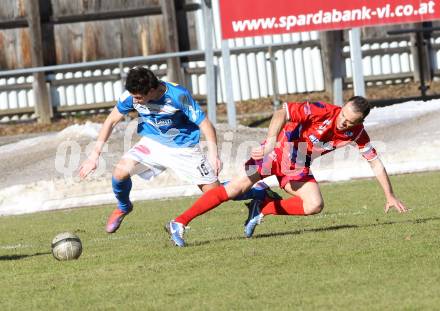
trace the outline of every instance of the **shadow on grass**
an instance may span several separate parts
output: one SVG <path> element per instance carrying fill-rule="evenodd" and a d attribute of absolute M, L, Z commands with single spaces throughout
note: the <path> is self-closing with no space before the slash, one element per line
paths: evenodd
<path fill-rule="evenodd" d="M 335 231 L 343 229 L 360 228 L 358 227 L 362 227 L 358 225 L 336 225 L 334 226 L 318 228 L 304 229 L 300 229 L 292 231 L 288 231 L 272 233 L 266 233 L 255 235 L 254 238 L 262 238 L 278 236 L 293 235 L 297 235 L 305 233 L 314 232 Z"/>
<path fill-rule="evenodd" d="M 440 220 L 440 217 L 431 217 L 429 218 L 424 218 L 412 220 L 396 221 L 389 221 L 371 224 L 357 225 L 339 225 L 327 227 L 306 229 L 302 229 L 298 230 L 282 232 L 262 234 L 260 234 L 253 237 L 257 238 L 262 238 L 278 236 L 291 235 L 296 235 L 306 233 L 314 232 L 333 231 L 344 229 L 376 227 L 390 225 L 410 223 L 413 224 L 421 224 L 430 221 Z"/>
<path fill-rule="evenodd" d="M 349 224 L 337 225 L 326 227 L 317 228 L 301 229 L 291 231 L 287 231 L 270 233 L 257 234 L 253 236 L 254 239 L 275 237 L 279 236 L 294 235 L 298 235 L 306 233 L 322 232 L 329 231 L 334 231 L 347 229 L 375 227 L 391 225 L 410 223 L 411 224 L 423 224 L 430 221 L 435 221 L 440 220 L 440 217 L 431 217 L 429 218 L 424 218 L 411 220 L 397 221 L 390 221 L 378 223 L 370 224 L 359 225 Z M 207 241 L 199 241 L 192 243 L 188 243 L 188 246 L 199 246 L 219 241 L 242 240 L 248 238 L 242 237 L 231 237 L 227 238 L 224 238 Z"/>
<path fill-rule="evenodd" d="M 292 235 L 296 235 L 308 232 L 334 231 L 336 230 L 352 228 L 357 228 L 359 225 L 337 225 L 337 226 L 309 229 L 305 229 L 290 231 L 270 233 L 266 233 L 262 234 L 254 235 L 253 238 L 263 238 L 279 236 Z M 217 239 L 212 240 L 208 241 L 198 241 L 191 243 L 186 244 L 189 246 L 199 246 L 208 244 L 212 242 L 222 241 L 241 240 L 249 239 L 242 236 L 240 237 L 233 237 Z"/>
<path fill-rule="evenodd" d="M 8 255 L 0 256 L 0 261 L 4 261 L 19 260 L 30 257 L 45 255 L 52 254 L 49 252 L 45 252 L 41 253 L 28 254 L 16 255 Z"/>

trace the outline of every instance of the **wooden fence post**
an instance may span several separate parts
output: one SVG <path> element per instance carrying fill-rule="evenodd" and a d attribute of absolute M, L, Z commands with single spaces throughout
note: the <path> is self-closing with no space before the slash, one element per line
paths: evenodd
<path fill-rule="evenodd" d="M 330 94 L 334 104 L 341 105 L 343 104 L 343 98 L 342 94 L 343 90 L 343 73 L 345 66 L 344 60 L 342 56 L 342 36 L 343 32 L 339 30 L 334 31 L 326 31 L 320 33 L 321 49 L 321 54 L 323 65 L 325 88 L 326 92 Z"/>
<path fill-rule="evenodd" d="M 166 41 L 166 46 L 167 52 L 179 52 L 177 27 L 176 20 L 176 13 L 175 8 L 174 1 L 166 0 L 161 0 L 160 2 L 163 16 L 164 20 L 164 25 Z M 171 82 L 175 82 L 180 84 L 183 83 L 183 76 L 180 59 L 179 57 L 168 58 L 167 65 L 167 77 Z"/>
<path fill-rule="evenodd" d="M 421 73 L 423 73 L 423 77 L 424 81 L 432 81 L 433 77 L 432 60 L 431 53 L 431 44 L 429 41 L 430 39 L 428 34 L 414 32 L 410 34 L 411 48 L 411 52 L 413 57 L 414 71 L 414 82 L 421 82 Z M 425 23 L 416 23 L 414 28 L 418 29 L 423 28 Z M 427 27 L 431 27 L 432 25 L 427 25 Z M 423 68 L 420 67 L 423 66 Z"/>
<path fill-rule="evenodd" d="M 26 0 L 27 20 L 29 28 L 32 65 L 34 67 L 39 67 L 44 65 L 43 50 L 41 25 L 39 5 L 38 1 L 32 0 Z M 33 87 L 35 106 L 35 110 L 38 117 L 38 122 L 44 124 L 48 124 L 51 122 L 52 108 L 48 90 L 45 79 L 45 72 L 40 72 L 33 74 Z"/>

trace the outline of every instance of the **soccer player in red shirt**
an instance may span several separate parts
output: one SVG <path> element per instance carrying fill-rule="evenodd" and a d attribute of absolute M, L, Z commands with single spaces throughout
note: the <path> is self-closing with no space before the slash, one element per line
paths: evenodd
<path fill-rule="evenodd" d="M 185 226 L 194 218 L 214 208 L 224 202 L 234 198 L 246 192 L 258 181 L 265 177 L 275 175 L 283 189 L 293 197 L 286 199 L 276 199 L 268 197 L 264 201 L 252 200 L 249 206 L 249 216 L 245 223 L 245 235 L 249 238 L 253 235 L 255 228 L 265 215 L 287 215 L 304 216 L 320 213 L 324 207 L 324 203 L 319 186 L 310 170 L 310 166 L 313 159 L 348 144 L 356 144 L 361 154 L 369 163 L 386 196 L 385 213 L 393 206 L 400 212 L 406 212 L 407 208 L 394 194 L 388 175 L 374 148 L 370 143 L 369 137 L 363 125 L 363 121 L 370 111 L 370 105 L 366 99 L 359 96 L 354 96 L 342 107 L 322 102 L 284 103 L 283 108 L 275 112 L 270 123 L 266 140 L 261 146 L 252 150 L 250 159 L 245 164 L 246 174 L 232 179 L 230 183 L 210 190 L 201 196 L 189 209 L 166 225 L 167 229 L 174 244 L 181 247 L 185 245 L 183 235 Z"/>

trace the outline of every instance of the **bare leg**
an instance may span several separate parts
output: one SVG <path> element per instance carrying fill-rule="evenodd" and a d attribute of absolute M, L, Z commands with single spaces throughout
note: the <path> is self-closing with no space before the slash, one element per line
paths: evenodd
<path fill-rule="evenodd" d="M 187 210 L 176 218 L 175 221 L 187 226 L 190 221 L 198 216 L 203 214 L 224 202 L 234 198 L 239 195 L 248 191 L 256 181 L 261 179 L 260 175 L 257 173 L 250 176 L 240 176 L 233 179 L 225 186 L 216 187 L 206 192 Z"/>
<path fill-rule="evenodd" d="M 216 181 L 216 182 L 209 184 L 198 185 L 198 186 L 203 193 L 204 191 L 204 193 L 219 186 L 220 186 L 220 185 L 219 181 Z"/>
<path fill-rule="evenodd" d="M 113 191 L 118 202 L 118 208 L 112 212 L 107 222 L 106 229 L 107 233 L 113 233 L 117 231 L 121 223 L 125 216 L 131 212 L 132 208 L 132 204 L 129 198 L 132 186 L 131 178 L 130 177 L 133 172 L 136 168 L 139 163 L 135 160 L 122 158 L 115 167 L 112 178 L 112 185 Z"/>
<path fill-rule="evenodd" d="M 287 183 L 284 189 L 287 193 L 291 194 L 291 195 L 300 197 L 303 202 L 304 215 L 310 215 L 320 213 L 324 207 L 324 201 L 318 183 L 312 182 L 296 182 L 292 181 Z"/>

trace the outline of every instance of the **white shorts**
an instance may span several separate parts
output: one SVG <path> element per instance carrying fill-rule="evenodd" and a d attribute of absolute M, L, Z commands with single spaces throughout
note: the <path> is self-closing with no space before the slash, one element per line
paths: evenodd
<path fill-rule="evenodd" d="M 142 137 L 140 141 L 131 148 L 123 157 L 137 161 L 149 169 L 137 174 L 141 177 L 148 180 L 160 174 L 168 168 L 172 170 L 182 179 L 189 181 L 194 184 L 199 185 L 211 184 L 218 180 L 212 167 L 206 157 L 201 151 L 199 145 L 191 147 L 179 148 L 173 148 L 159 143 L 147 137 Z"/>

